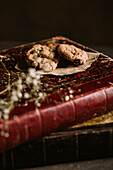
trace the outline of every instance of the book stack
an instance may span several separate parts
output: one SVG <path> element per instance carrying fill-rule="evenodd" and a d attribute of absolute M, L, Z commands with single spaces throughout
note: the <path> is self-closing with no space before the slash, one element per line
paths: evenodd
<path fill-rule="evenodd" d="M 9 120 L 8 129 L 9 137 L 7 138 L 0 134 L 0 161 L 0 167 L 9 168 L 18 168 L 59 163 L 66 162 L 89 159 L 111 156 L 113 155 L 113 147 L 112 149 L 113 138 L 112 134 L 113 130 L 113 112 L 112 114 L 113 106 L 113 60 L 103 54 L 99 54 L 98 58 L 84 71 L 65 76 L 44 75 L 43 78 L 42 83 L 43 90 L 47 93 L 48 99 L 43 102 L 41 107 L 35 112 L 34 101 L 28 101 L 27 105 L 22 103 L 18 105 L 13 109 Z M 38 43 L 43 44 L 54 43 L 71 44 L 88 52 L 93 53 L 98 53 L 98 52 L 89 48 L 72 41 L 67 38 L 61 37 L 54 37 L 50 39 L 21 46 L 6 50 L 0 51 L 0 55 L 5 56 L 2 61 L 10 72 L 11 76 L 11 82 L 15 81 L 18 77 L 15 73 L 20 73 L 15 68 L 16 62 L 24 62 L 24 58 L 28 49 L 32 48 L 33 45 Z M 1 82 L 1 91 L 4 90 L 7 79 L 7 74 L 2 65 L 1 66 L 1 72 L 0 76 Z M 67 95 L 70 88 L 74 91 L 73 98 L 67 101 L 63 101 L 65 94 Z M 1 132 L 4 125 L 4 120 L 1 119 L 0 126 Z M 1 98 L 5 98 L 6 92 L 1 95 Z M 47 83 L 50 85 L 46 88 L 43 85 Z M 51 86 L 53 89 L 51 92 Z"/>

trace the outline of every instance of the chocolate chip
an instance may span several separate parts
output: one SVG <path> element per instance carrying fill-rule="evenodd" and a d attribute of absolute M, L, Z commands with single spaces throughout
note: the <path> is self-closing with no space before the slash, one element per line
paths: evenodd
<path fill-rule="evenodd" d="M 34 50 L 29 53 L 32 54 L 36 53 L 36 51 Z"/>

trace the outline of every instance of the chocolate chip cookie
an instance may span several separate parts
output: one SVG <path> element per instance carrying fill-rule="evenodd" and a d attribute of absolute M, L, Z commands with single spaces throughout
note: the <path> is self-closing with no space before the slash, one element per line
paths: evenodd
<path fill-rule="evenodd" d="M 85 51 L 78 48 L 73 45 L 65 44 L 60 44 L 57 50 L 58 54 L 62 57 L 68 60 L 73 62 L 73 64 L 77 66 L 77 65 L 82 64 L 83 64 L 87 61 L 88 57 L 87 53 Z"/>
<path fill-rule="evenodd" d="M 55 70 L 59 61 L 59 57 L 56 53 L 56 45 L 52 44 L 46 45 L 36 44 L 38 45 L 34 45 L 27 53 L 26 56 L 26 60 L 29 66 L 34 66 L 36 68 L 41 69 L 45 71 L 51 71 Z"/>

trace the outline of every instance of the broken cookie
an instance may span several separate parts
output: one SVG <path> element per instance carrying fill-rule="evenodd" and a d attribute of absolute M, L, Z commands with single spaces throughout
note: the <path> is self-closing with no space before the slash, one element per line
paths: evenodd
<path fill-rule="evenodd" d="M 60 44 L 57 50 L 58 54 L 62 57 L 68 60 L 73 62 L 73 64 L 77 66 L 77 65 L 82 64 L 83 64 L 87 61 L 88 57 L 87 53 L 85 51 L 78 48 L 73 45 L 65 44 Z"/>
<path fill-rule="evenodd" d="M 29 66 L 32 66 L 36 68 L 41 69 L 44 71 L 51 71 L 55 70 L 59 61 L 59 57 L 60 56 L 56 55 L 56 50 L 55 52 L 56 48 L 55 45 L 50 44 L 47 46 L 48 45 L 44 45 L 36 44 L 38 45 L 34 45 L 27 53 L 26 56 L 26 60 Z"/>

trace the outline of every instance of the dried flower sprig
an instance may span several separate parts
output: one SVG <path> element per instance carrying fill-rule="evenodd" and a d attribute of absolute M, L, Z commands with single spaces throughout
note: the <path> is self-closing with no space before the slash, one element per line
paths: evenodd
<path fill-rule="evenodd" d="M 47 83 L 43 83 L 43 85 L 41 83 L 41 77 L 35 69 L 31 68 L 29 69 L 27 74 L 23 73 L 22 73 L 18 76 L 18 80 L 11 84 L 10 81 L 10 73 L 7 69 L 5 65 L 2 61 L 1 55 L 0 57 L 0 61 L 4 70 L 7 72 L 8 78 L 7 84 L 8 84 L 6 89 L 1 92 L 0 93 L 1 94 L 2 94 L 7 91 L 8 92 L 9 92 L 6 98 L 4 99 L 0 99 L 0 120 L 4 119 L 5 121 L 5 123 L 2 131 L 0 133 L 6 137 L 10 136 L 9 135 L 7 130 L 8 128 L 10 114 L 15 105 L 17 105 L 24 100 L 24 101 L 29 100 L 35 99 L 34 102 L 35 102 L 36 110 L 41 106 L 41 103 L 45 98 L 46 97 L 48 104 L 49 102 L 49 101 L 48 97 L 42 88 L 44 85 L 44 88 L 50 89 L 48 90 L 52 92 L 54 91 L 60 95 L 62 102 L 68 101 L 69 100 L 73 98 L 74 90 L 70 87 L 68 87 L 67 91 L 66 91 L 63 96 L 61 92 L 57 86 L 58 85 L 52 86 Z M 15 74 L 17 74 L 16 72 Z M 62 89 L 63 91 L 63 88 Z M 57 104 L 57 101 L 56 102 Z M 41 86 L 42 85 L 42 87 Z"/>
<path fill-rule="evenodd" d="M 6 130 L 8 126 L 8 120 L 11 112 L 15 105 L 24 100 L 26 100 L 30 99 L 35 98 L 35 103 L 36 109 L 41 106 L 41 102 L 45 99 L 46 93 L 45 94 L 41 88 L 40 84 L 41 84 L 40 76 L 35 69 L 29 67 L 28 74 L 23 73 L 19 76 L 21 77 L 11 85 L 12 84 L 8 83 L 7 89 L 9 92 L 9 93 L 5 99 L 0 99 L 0 118 L 5 120 L 6 122 L 5 126 L 1 134 L 6 136 L 7 138 L 8 136 L 8 134 Z"/>
<path fill-rule="evenodd" d="M 4 69 L 7 73 L 8 75 L 8 85 L 10 85 L 10 73 L 8 69 L 7 69 L 5 65 L 2 61 L 2 60 L 5 56 L 0 55 L 0 62 Z M 3 90 L 1 93 L 0 91 L 0 95 L 7 91 L 7 89 Z M 10 92 L 10 91 L 9 90 L 9 92 Z"/>

